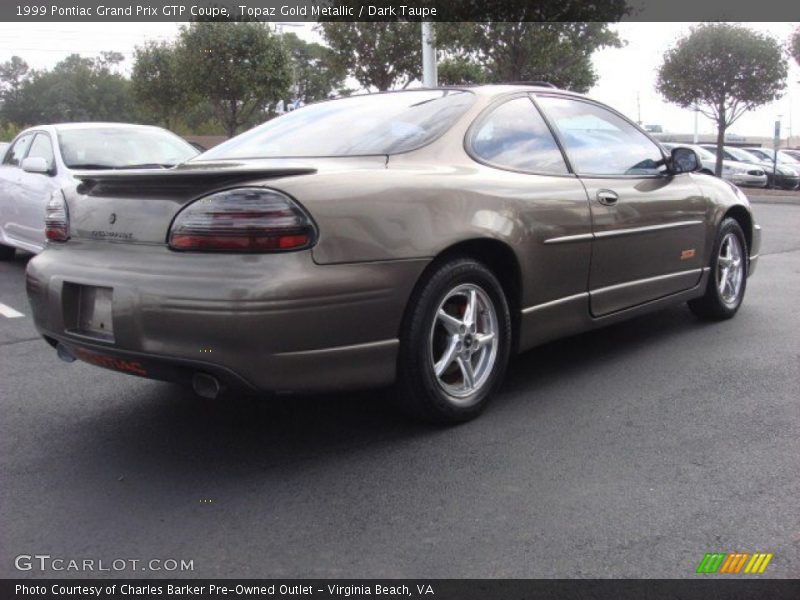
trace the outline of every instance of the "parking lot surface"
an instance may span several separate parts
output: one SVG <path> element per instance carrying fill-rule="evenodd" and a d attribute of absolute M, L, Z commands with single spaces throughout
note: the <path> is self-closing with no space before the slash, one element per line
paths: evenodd
<path fill-rule="evenodd" d="M 179 387 L 58 360 L 54 351 L 35 334 L 24 293 L 25 254 L 0 265 L 0 304 L 21 316 L 0 311 L 0 467 L 0 576 L 387 577 L 691 577 L 706 552 L 770 552 L 775 555 L 764 576 L 795 577 L 800 573 L 800 221 L 799 205 L 759 202 L 753 209 L 764 230 L 763 255 L 737 318 L 724 323 L 701 323 L 683 306 L 538 348 L 514 359 L 502 392 L 481 419 L 446 430 L 409 422 L 390 408 L 388 391 L 265 400 L 204 401 Z M 62 572 L 16 571 L 13 558 L 21 554 L 45 554 L 66 559 L 160 559 L 193 560 L 193 572 Z"/>

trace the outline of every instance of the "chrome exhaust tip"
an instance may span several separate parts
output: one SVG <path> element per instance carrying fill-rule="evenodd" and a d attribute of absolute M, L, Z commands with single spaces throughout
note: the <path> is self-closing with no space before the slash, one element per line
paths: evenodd
<path fill-rule="evenodd" d="M 222 386 L 216 377 L 205 373 L 200 372 L 193 374 L 192 383 L 194 393 L 203 398 L 214 400 L 219 396 L 222 390 Z"/>
<path fill-rule="evenodd" d="M 65 362 L 70 363 L 75 362 L 76 358 L 69 349 L 59 342 L 56 347 L 57 354 L 60 359 Z"/>

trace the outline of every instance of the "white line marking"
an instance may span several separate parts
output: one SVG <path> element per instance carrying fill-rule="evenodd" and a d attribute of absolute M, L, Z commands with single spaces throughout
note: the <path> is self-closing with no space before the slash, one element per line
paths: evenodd
<path fill-rule="evenodd" d="M 9 318 L 17 318 L 24 317 L 25 315 L 8 306 L 4 304 L 0 303 L 0 315 Z"/>

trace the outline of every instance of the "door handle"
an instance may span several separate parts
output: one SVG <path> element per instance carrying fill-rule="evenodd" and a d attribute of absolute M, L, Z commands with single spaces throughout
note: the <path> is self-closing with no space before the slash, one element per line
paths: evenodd
<path fill-rule="evenodd" d="M 602 204 L 608 206 L 612 206 L 616 204 L 619 198 L 617 193 L 611 190 L 605 189 L 599 189 L 596 194 L 597 200 Z"/>

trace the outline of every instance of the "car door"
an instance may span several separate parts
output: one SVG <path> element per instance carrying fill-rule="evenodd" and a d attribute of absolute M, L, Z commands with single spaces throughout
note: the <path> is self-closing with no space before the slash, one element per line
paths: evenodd
<path fill-rule="evenodd" d="M 587 308 L 587 285 L 591 248 L 591 215 L 585 190 L 579 179 L 571 172 L 554 136 L 529 94 L 523 93 L 494 103 L 473 125 L 467 139 L 467 149 L 472 158 L 489 167 L 479 172 L 483 187 L 497 196 L 500 206 L 504 203 L 511 207 L 525 234 L 518 245 L 522 250 L 523 288 L 520 347 L 524 348 L 557 336 L 565 331 L 576 330 L 585 320 Z"/>
<path fill-rule="evenodd" d="M 700 281 L 705 253 L 705 218 L 709 204 L 691 174 L 669 174 L 665 166 L 665 155 L 654 141 L 622 116 L 603 106 L 581 98 L 553 95 L 538 95 L 537 101 L 548 116 L 561 141 L 573 168 L 585 186 L 590 202 L 594 233 L 589 281 L 590 307 L 593 316 L 602 316 L 691 288 Z"/>
<path fill-rule="evenodd" d="M 4 237 L 10 242 L 16 243 L 21 240 L 21 231 L 19 226 L 21 218 L 21 188 L 22 170 L 20 166 L 22 160 L 26 155 L 34 136 L 32 132 L 24 132 L 15 139 L 0 165 L 0 228 Z"/>
<path fill-rule="evenodd" d="M 46 240 L 44 223 L 46 206 L 53 191 L 58 188 L 58 181 L 55 176 L 55 161 L 52 141 L 49 134 L 43 131 L 36 131 L 25 158 L 36 157 L 44 159 L 49 167 L 48 173 L 31 173 L 20 169 L 18 211 L 18 220 L 15 226 L 20 240 L 39 249 L 43 248 Z"/>

